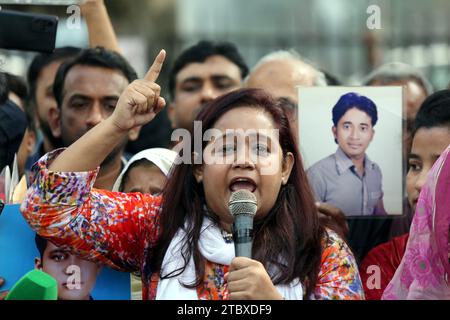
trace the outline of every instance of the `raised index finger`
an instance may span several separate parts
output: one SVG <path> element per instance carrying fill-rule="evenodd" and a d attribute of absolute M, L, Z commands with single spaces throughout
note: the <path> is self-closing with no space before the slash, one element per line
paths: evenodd
<path fill-rule="evenodd" d="M 156 81 L 161 71 L 166 55 L 166 53 L 164 49 L 163 48 L 156 57 L 154 61 L 144 78 L 144 79 L 149 81 L 154 82 Z"/>

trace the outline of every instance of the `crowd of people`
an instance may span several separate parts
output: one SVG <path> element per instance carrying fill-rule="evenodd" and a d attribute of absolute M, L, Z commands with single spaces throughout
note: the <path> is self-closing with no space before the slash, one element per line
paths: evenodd
<path fill-rule="evenodd" d="M 377 107 L 369 98 L 352 93 L 342 96 L 332 110 L 334 136 L 338 145 L 337 151 L 306 171 L 299 148 L 297 112 L 298 100 L 297 87 L 322 87 L 344 84 L 292 50 L 270 52 L 251 68 L 233 43 L 203 40 L 185 49 L 170 66 L 165 64 L 166 52 L 162 49 L 144 77 L 139 79 L 131 64 L 123 57 L 103 3 L 99 0 L 96 8 L 91 4 L 83 9 L 89 30 L 90 48 L 62 47 L 49 54 L 37 54 L 30 65 L 26 79 L 0 72 L 0 168 L 12 164 L 16 152 L 19 174 L 26 177 L 28 192 L 21 206 L 22 215 L 37 234 L 36 239 L 41 255 L 35 267 L 47 271 L 46 250 L 59 250 L 74 257 L 71 262 L 90 266 L 88 277 L 95 278 L 100 266 L 105 265 L 121 271 L 135 273 L 133 290 L 142 292 L 138 296 L 145 299 L 450 299 L 450 88 L 434 92 L 428 80 L 414 67 L 399 62 L 384 64 L 360 81 L 363 86 L 402 86 L 405 101 L 403 151 L 407 164 L 405 172 L 406 190 L 403 216 L 389 221 L 390 234 L 385 243 L 367 243 L 365 255 L 354 254 L 346 213 L 357 215 L 385 215 L 381 185 L 381 170 L 365 153 L 377 121 Z M 236 257 L 231 234 L 233 219 L 228 210 L 228 201 L 232 193 L 241 189 L 250 190 L 258 200 L 254 224 L 252 257 Z M 166 148 L 150 148 L 133 155 L 126 152 L 128 142 L 146 138 L 140 134 L 141 127 L 153 120 L 164 107 L 167 111 L 174 133 Z M 162 68 L 170 68 L 167 98 L 162 97 L 158 79 Z M 356 190 L 361 188 L 377 193 L 362 209 Z M 83 288 L 82 294 L 71 296 L 69 291 L 61 289 L 60 299 L 90 299 L 90 288 Z M 379 268 L 380 286 L 371 286 L 373 265 Z M 220 134 L 209 141 L 202 138 L 213 129 Z M 345 135 L 353 126 L 362 131 Z M 347 119 L 354 115 L 359 116 L 358 124 Z M 359 140 L 356 148 L 348 139 Z M 268 166 L 276 169 L 265 175 Z"/>

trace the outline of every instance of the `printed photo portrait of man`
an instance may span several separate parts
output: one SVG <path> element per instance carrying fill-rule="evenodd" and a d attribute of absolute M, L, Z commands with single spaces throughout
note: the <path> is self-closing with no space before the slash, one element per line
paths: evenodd
<path fill-rule="evenodd" d="M 332 109 L 332 117 L 333 123 L 332 132 L 335 142 L 338 146 L 334 154 L 328 156 L 312 165 L 308 171 L 308 176 L 317 201 L 328 203 L 340 209 L 347 215 L 382 215 L 386 214 L 383 203 L 382 173 L 380 167 L 367 156 L 366 151 L 375 136 L 375 126 L 378 121 L 377 107 L 373 101 L 367 97 L 354 92 L 350 92 L 341 96 Z"/>

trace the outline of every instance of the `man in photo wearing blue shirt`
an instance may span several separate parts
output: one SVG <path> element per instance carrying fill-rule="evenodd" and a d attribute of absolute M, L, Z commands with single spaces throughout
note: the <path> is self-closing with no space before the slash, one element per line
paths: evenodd
<path fill-rule="evenodd" d="M 308 169 L 308 177 L 316 197 L 317 201 L 330 204 L 340 209 L 347 215 L 381 215 L 386 214 L 383 204 L 382 179 L 382 174 L 378 165 L 370 160 L 365 152 L 373 138 L 375 133 L 373 128 L 377 122 L 378 118 L 376 105 L 372 100 L 364 96 L 352 92 L 342 95 L 332 110 L 333 124 L 332 131 L 338 148 L 335 153 L 317 162 Z"/>

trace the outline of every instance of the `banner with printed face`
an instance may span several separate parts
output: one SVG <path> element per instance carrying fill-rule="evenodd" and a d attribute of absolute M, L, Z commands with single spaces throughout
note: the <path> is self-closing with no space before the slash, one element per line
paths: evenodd
<path fill-rule="evenodd" d="M 299 145 L 311 185 L 317 201 L 337 207 L 348 216 L 398 216 L 403 214 L 403 201 L 405 197 L 403 177 L 406 169 L 406 132 L 403 119 L 404 112 L 402 87 L 299 87 L 298 121 Z"/>
<path fill-rule="evenodd" d="M 100 266 L 72 255 L 66 250 L 58 247 L 42 238 L 36 237 L 36 233 L 29 227 L 19 210 L 19 205 L 6 205 L 0 216 L 0 277 L 6 280 L 0 291 L 9 290 L 21 277 L 34 268 L 38 268 L 47 273 L 57 280 L 58 286 L 58 299 L 65 300 L 82 300 L 86 299 L 101 300 L 130 300 L 130 274 L 118 272 L 107 267 Z"/>

